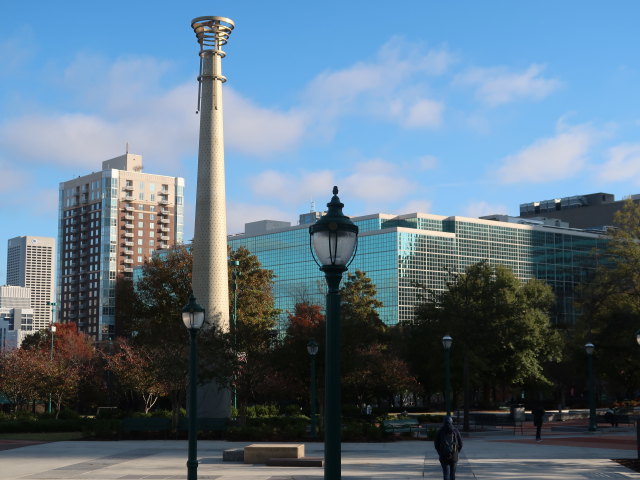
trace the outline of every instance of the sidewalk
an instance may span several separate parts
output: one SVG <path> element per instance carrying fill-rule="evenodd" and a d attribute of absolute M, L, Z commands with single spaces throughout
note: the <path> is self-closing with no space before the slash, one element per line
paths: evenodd
<path fill-rule="evenodd" d="M 457 479 L 537 480 L 640 479 L 640 475 L 610 460 L 614 458 L 636 458 L 635 433 L 621 429 L 617 432 L 581 433 L 543 436 L 543 442 L 537 443 L 530 438 L 508 432 L 478 433 L 465 438 Z M 52 443 L 29 445 L 0 451 L 0 480 L 99 480 L 186 479 L 187 441 L 66 441 Z M 342 478 L 346 480 L 372 480 L 441 479 L 442 473 L 430 441 L 404 441 L 389 443 L 343 443 L 342 448 Z M 222 450 L 242 447 L 252 442 L 199 441 L 199 461 L 198 476 L 199 480 L 322 480 L 323 468 L 292 468 L 222 462 Z M 323 456 L 323 443 L 305 443 L 306 456 Z"/>

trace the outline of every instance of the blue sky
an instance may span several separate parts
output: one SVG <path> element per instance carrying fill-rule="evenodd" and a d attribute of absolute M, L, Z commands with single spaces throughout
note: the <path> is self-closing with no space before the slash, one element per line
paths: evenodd
<path fill-rule="evenodd" d="M 128 141 L 130 152 L 143 155 L 146 172 L 183 176 L 187 181 L 185 239 L 193 232 L 198 123 L 196 112 L 198 47 L 189 22 L 196 16 L 217 15 L 232 18 L 237 25 L 226 48 L 223 70 L 228 79 L 224 92 L 229 233 L 241 232 L 245 222 L 268 218 L 296 222 L 298 214 L 309 210 L 313 200 L 319 209 L 330 199 L 332 185 L 337 184 L 347 214 L 428 212 L 443 215 L 477 216 L 493 213 L 518 214 L 519 203 L 603 191 L 621 197 L 640 192 L 640 58 L 638 54 L 640 2 L 628 0 L 609 2 L 584 1 L 350 1 L 295 2 L 277 1 L 174 1 L 44 2 L 4 2 L 0 13 L 0 284 L 5 280 L 7 238 L 20 235 L 56 236 L 58 182 L 99 170 L 101 161 L 123 154 Z"/>

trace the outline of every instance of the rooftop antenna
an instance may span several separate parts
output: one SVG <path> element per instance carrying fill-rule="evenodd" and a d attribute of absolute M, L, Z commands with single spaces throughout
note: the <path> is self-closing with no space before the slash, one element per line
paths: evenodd
<path fill-rule="evenodd" d="M 314 213 L 315 211 L 315 201 L 312 199 L 311 198 L 310 213 Z"/>
<path fill-rule="evenodd" d="M 129 144 L 130 143 L 126 142 L 126 154 L 130 153 L 129 152 Z"/>

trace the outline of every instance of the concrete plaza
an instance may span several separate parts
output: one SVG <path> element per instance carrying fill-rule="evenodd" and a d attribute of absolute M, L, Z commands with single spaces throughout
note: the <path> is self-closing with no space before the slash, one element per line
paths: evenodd
<path fill-rule="evenodd" d="M 515 434 L 510 430 L 470 434 L 465 440 L 458 471 L 457 479 L 540 480 L 544 479 L 565 480 L 606 479 L 640 479 L 640 475 L 610 460 L 614 458 L 637 458 L 635 431 L 629 428 L 611 429 L 590 433 L 584 431 L 554 432 L 546 427 L 542 443 L 536 443 L 530 435 Z M 0 480 L 57 480 L 86 479 L 97 480 L 186 479 L 187 441 L 68 441 L 38 444 L 23 442 L 0 441 Z M 442 475 L 431 441 L 399 441 L 387 443 L 343 443 L 342 448 L 342 479 L 441 479 Z M 198 478 L 202 480 L 322 480 L 323 468 L 309 467 L 272 467 L 222 461 L 222 450 L 243 447 L 253 442 L 200 441 L 198 453 Z M 323 443 L 305 443 L 306 456 L 323 456 Z"/>

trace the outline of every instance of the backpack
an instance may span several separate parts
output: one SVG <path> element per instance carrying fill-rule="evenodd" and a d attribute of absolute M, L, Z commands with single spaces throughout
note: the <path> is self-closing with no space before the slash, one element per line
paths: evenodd
<path fill-rule="evenodd" d="M 453 431 L 450 435 L 444 434 L 444 440 L 442 444 L 441 457 L 446 460 L 454 460 L 458 449 L 457 442 Z"/>

